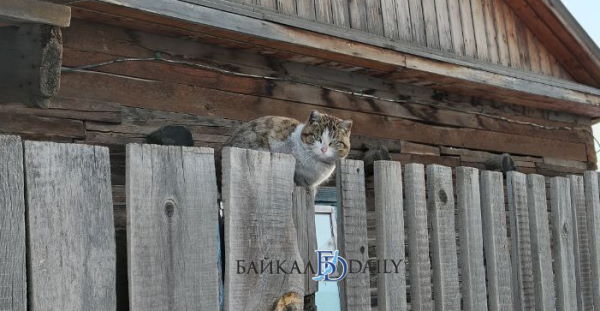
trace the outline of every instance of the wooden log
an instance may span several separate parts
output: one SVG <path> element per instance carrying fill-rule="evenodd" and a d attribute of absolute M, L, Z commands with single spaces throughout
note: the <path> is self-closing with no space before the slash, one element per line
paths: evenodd
<path fill-rule="evenodd" d="M 540 311 L 549 310 L 556 310 L 555 302 L 554 275 L 552 268 L 552 260 L 549 223 L 545 179 L 542 175 L 527 175 L 528 206 L 531 237 L 531 247 L 534 279 L 535 285 L 535 300 L 536 310 Z"/>
<path fill-rule="evenodd" d="M 479 172 L 476 168 L 460 167 L 456 169 L 456 191 L 458 215 L 457 220 L 460 250 L 459 255 L 459 265 L 461 269 L 462 283 L 462 292 L 463 306 L 464 310 L 488 310 L 487 306 L 486 277 L 484 263 L 483 242 L 480 189 L 479 178 Z"/>
<path fill-rule="evenodd" d="M 505 210 L 503 176 L 500 172 L 483 171 L 480 178 L 482 219 L 484 243 L 484 248 L 486 263 L 486 271 L 488 283 L 489 303 L 489 310 L 496 311 L 501 310 L 508 311 L 513 310 L 512 287 L 512 283 L 511 279 L 512 273 L 509 249 L 510 245 L 507 235 L 507 228 Z"/>
<path fill-rule="evenodd" d="M 528 204 L 526 179 L 526 175 L 515 171 L 507 172 L 507 192 L 509 211 L 511 234 L 511 255 L 513 270 L 513 297 L 516 309 L 521 310 L 531 310 L 535 308 L 533 267 L 532 262 Z"/>
<path fill-rule="evenodd" d="M 47 107 L 50 98 L 58 93 L 60 82 L 62 55 L 62 37 L 60 27 L 35 24 L 25 24 L 18 27 L 0 27 L 0 74 L 0 102 L 20 102 L 35 107 Z"/>
<path fill-rule="evenodd" d="M 552 228 L 552 235 L 554 239 L 553 255 L 554 261 L 553 267 L 556 272 L 557 310 L 572 311 L 578 310 L 575 272 L 574 243 L 574 237 L 576 233 L 573 227 L 573 212 L 571 206 L 571 197 L 570 184 L 568 179 L 563 177 L 553 177 L 551 180 L 550 196 L 551 200 Z"/>
<path fill-rule="evenodd" d="M 129 303 L 130 310 L 191 310 L 195 309 L 208 310 L 217 310 L 219 306 L 219 267 L 217 263 L 219 244 L 217 233 L 218 221 L 218 194 L 213 150 L 208 148 L 195 148 L 168 146 L 129 144 L 127 148 L 127 228 Z"/>
<path fill-rule="evenodd" d="M 600 206 L 598 178 L 598 173 L 595 171 L 586 171 L 584 174 L 585 194 L 587 217 L 589 234 L 592 238 L 590 240 L 590 255 L 592 288 L 593 302 L 594 306 L 600 306 L 600 242 L 598 238 L 600 235 Z"/>
<path fill-rule="evenodd" d="M 29 308 L 33 310 L 115 310 L 116 306 L 115 277 L 115 237 L 111 191 L 109 155 L 108 148 L 84 145 L 26 141 L 24 148 L 24 160 L 27 195 L 28 234 Z"/>
<path fill-rule="evenodd" d="M 570 175 L 571 206 L 573 213 L 573 229 L 575 234 L 574 239 L 576 281 L 577 287 L 577 297 L 579 310 L 586 310 L 593 305 L 592 284 L 592 273 L 590 263 L 590 239 L 588 227 L 588 217 L 585 203 L 584 184 L 584 180 L 582 176 Z"/>
<path fill-rule="evenodd" d="M 350 261 L 357 260 L 364 263 L 369 259 L 368 250 L 366 215 L 366 203 L 365 184 L 363 162 L 355 160 L 339 160 L 336 167 L 336 177 L 338 200 L 338 227 L 340 231 L 338 238 L 338 246 L 342 257 L 348 260 L 350 269 Z M 340 284 L 340 298 L 343 310 L 370 310 L 371 306 L 369 290 L 369 271 L 362 270 L 357 272 L 348 274 Z"/>
<path fill-rule="evenodd" d="M 433 285 L 434 301 L 437 310 L 460 310 L 461 304 L 458 275 L 457 252 L 455 228 L 455 208 L 454 193 L 452 183 L 452 172 L 450 168 L 438 165 L 427 165 L 427 187 L 428 197 L 427 202 L 429 213 L 429 220 L 431 224 L 432 232 L 432 237 L 431 241 L 432 249 Z"/>
<path fill-rule="evenodd" d="M 318 290 L 318 283 L 312 279 L 318 268 L 316 258 L 317 243 L 315 223 L 315 189 L 307 189 L 303 187 L 295 187 L 293 194 L 293 217 L 297 235 L 299 251 L 305 264 L 311 264 L 313 271 L 306 271 L 305 278 L 304 292 L 305 296 L 313 294 Z"/>
<path fill-rule="evenodd" d="M 302 310 L 305 280 L 301 273 L 288 274 L 278 273 L 277 263 L 287 272 L 293 271 L 295 262 L 303 272 L 304 263 L 298 250 L 297 235 L 292 217 L 292 196 L 294 189 L 293 179 L 295 162 L 292 156 L 288 155 L 233 148 L 224 148 L 222 157 L 223 185 L 222 191 L 225 225 L 225 310 L 270 310 L 277 302 L 292 298 L 290 308 L 299 308 L 291 310 Z M 272 270 L 267 269 L 270 261 Z M 249 293 L 261 293 L 258 295 L 249 295 Z M 260 266 L 264 262 L 265 270 Z M 238 273 L 241 266 L 244 271 Z"/>
<path fill-rule="evenodd" d="M 27 286 L 26 259 L 26 239 L 23 164 L 23 146 L 20 138 L 15 136 L 0 136 L 0 207 L 0 247 L 3 251 L 0 255 L 0 309 L 4 310 L 27 311 Z"/>
<path fill-rule="evenodd" d="M 405 248 L 402 179 L 402 171 L 400 162 L 384 161 L 376 161 L 374 173 L 375 200 L 377 237 L 377 258 L 380 262 L 384 260 L 388 261 L 392 260 L 398 263 L 395 270 L 386 271 L 382 270 L 377 279 L 377 286 L 378 308 L 382 310 L 406 310 L 407 306 L 405 270 Z"/>
<path fill-rule="evenodd" d="M 429 241 L 427 208 L 426 203 L 424 166 L 421 164 L 407 164 L 405 167 L 404 182 L 405 188 L 405 207 L 407 215 L 408 238 L 409 260 L 409 277 L 411 284 L 410 288 L 411 306 L 412 310 L 426 311 L 433 310 L 431 270 L 431 266 L 429 254 Z"/>

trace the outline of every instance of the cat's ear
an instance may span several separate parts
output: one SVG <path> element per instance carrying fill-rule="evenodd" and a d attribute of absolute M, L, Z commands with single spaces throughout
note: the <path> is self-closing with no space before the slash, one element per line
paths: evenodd
<path fill-rule="evenodd" d="M 318 121 L 321 117 L 321 113 L 319 111 L 315 110 L 313 111 L 312 111 L 309 118 L 309 122 L 313 122 Z"/>
<path fill-rule="evenodd" d="M 351 128 L 352 128 L 353 122 L 352 120 L 345 120 L 340 123 L 341 128 L 345 129 L 346 131 L 350 132 Z"/>

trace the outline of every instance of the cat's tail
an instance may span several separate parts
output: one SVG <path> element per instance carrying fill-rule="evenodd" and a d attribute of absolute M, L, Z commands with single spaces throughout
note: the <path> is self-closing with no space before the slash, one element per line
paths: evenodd
<path fill-rule="evenodd" d="M 303 298 L 298 293 L 294 292 L 285 293 L 275 304 L 273 311 L 303 311 Z"/>

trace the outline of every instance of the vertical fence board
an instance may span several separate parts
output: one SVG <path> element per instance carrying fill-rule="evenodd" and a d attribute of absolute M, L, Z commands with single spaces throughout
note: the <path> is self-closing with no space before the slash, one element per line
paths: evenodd
<path fill-rule="evenodd" d="M 412 39 L 412 26 L 410 14 L 409 0 L 395 0 L 396 6 L 396 13 L 398 25 L 399 38 L 409 43 Z"/>
<path fill-rule="evenodd" d="M 315 1 L 313 0 L 296 0 L 297 8 L 297 13 L 299 17 L 310 20 L 315 20 L 315 13 L 316 15 L 315 8 Z"/>
<path fill-rule="evenodd" d="M 431 275 L 431 266 L 429 254 L 429 241 L 425 186 L 424 166 L 421 164 L 407 164 L 404 171 L 405 201 L 405 207 L 407 216 L 409 259 L 409 272 L 411 303 L 411 310 L 415 310 L 424 311 L 433 310 Z"/>
<path fill-rule="evenodd" d="M 23 167 L 23 149 L 21 139 L 15 136 L 0 136 L 0 249 L 4 250 L 0 254 L 0 310 L 27 311 L 26 251 L 25 211 Z"/>
<path fill-rule="evenodd" d="M 512 250 L 511 254 L 513 270 L 513 298 L 516 310 L 534 310 L 534 291 L 533 268 L 531 254 L 529 218 L 527 196 L 526 175 L 521 173 L 512 171 L 507 174 L 507 187 L 512 246 Z"/>
<path fill-rule="evenodd" d="M 315 196 L 314 189 L 308 189 L 304 187 L 295 187 L 293 195 L 293 218 L 297 234 L 297 238 L 300 254 L 305 264 L 311 263 L 311 267 L 316 271 L 317 268 L 316 255 L 315 251 L 317 247 L 315 220 L 315 213 L 314 200 Z M 314 275 L 313 271 L 308 271 L 305 276 L 305 295 L 313 294 L 317 291 L 318 283 L 311 279 Z"/>
<path fill-rule="evenodd" d="M 381 0 L 366 0 L 367 16 L 368 31 L 373 34 L 382 35 L 384 34 L 383 22 L 382 11 L 382 5 Z"/>
<path fill-rule="evenodd" d="M 331 0 L 332 5 L 333 21 L 335 25 L 345 28 L 350 28 L 349 4 L 347 0 Z"/>
<path fill-rule="evenodd" d="M 512 283 L 511 279 L 512 273 L 509 250 L 510 246 L 507 235 L 507 229 L 504 199 L 503 177 L 501 172 L 483 171 L 480 178 L 482 219 L 487 278 L 488 282 L 489 308 L 490 311 L 509 311 L 513 310 L 512 296 Z"/>
<path fill-rule="evenodd" d="M 391 273 L 384 271 L 378 275 L 378 307 L 382 310 L 407 310 L 405 270 L 405 250 L 404 227 L 402 181 L 401 166 L 400 162 L 384 161 L 377 161 L 374 165 L 374 175 L 377 242 L 377 260 L 390 260 L 399 261 L 398 270 Z"/>
<path fill-rule="evenodd" d="M 532 258 L 535 287 L 535 300 L 536 310 L 540 311 L 551 310 L 556 310 L 555 301 L 552 262 L 548 213 L 547 208 L 547 201 L 545 179 L 542 175 L 527 175 L 527 182 L 528 202 L 529 210 L 531 241 Z"/>
<path fill-rule="evenodd" d="M 577 310 L 577 299 L 575 275 L 574 240 L 573 215 L 571 207 L 570 186 L 568 178 L 559 177 L 551 178 L 551 209 L 552 219 L 554 271 L 556 271 L 556 283 L 557 309 L 563 311 L 573 311 Z"/>
<path fill-rule="evenodd" d="M 431 242 L 432 248 L 433 283 L 434 301 L 436 306 L 436 310 L 460 310 L 460 296 L 458 276 L 457 255 L 455 228 L 455 208 L 454 195 L 452 181 L 452 172 L 450 168 L 438 165 L 427 165 L 427 191 L 428 193 L 427 202 L 429 213 L 429 218 L 432 229 L 432 238 Z"/>
<path fill-rule="evenodd" d="M 573 227 L 575 235 L 575 240 L 574 244 L 575 252 L 575 262 L 578 306 L 579 310 L 587 310 L 592 308 L 593 300 L 591 293 L 591 274 L 589 244 L 588 221 L 585 203 L 584 186 L 584 181 L 582 176 L 577 176 L 569 175 L 571 196 L 571 206 L 573 213 Z"/>
<path fill-rule="evenodd" d="M 425 22 L 422 4 L 422 0 L 408 0 L 409 4 L 410 16 L 412 31 L 412 40 L 419 45 L 426 46 L 426 37 Z"/>
<path fill-rule="evenodd" d="M 465 55 L 465 44 L 462 27 L 462 17 L 460 7 L 460 0 L 447 0 L 448 11 L 450 23 L 450 34 L 452 39 L 453 51 L 458 55 Z"/>
<path fill-rule="evenodd" d="M 398 5 L 396 0 L 381 0 L 382 20 L 383 24 L 383 28 L 385 37 L 392 39 L 398 39 L 399 37 L 398 21 L 397 10 Z"/>
<path fill-rule="evenodd" d="M 225 310 L 270 310 L 279 298 L 288 293 L 295 293 L 302 298 L 305 279 L 302 274 L 285 274 L 278 271 L 276 263 L 286 261 L 281 267 L 286 271 L 292 271 L 293 263 L 304 264 L 298 250 L 297 236 L 292 217 L 292 196 L 294 189 L 293 179 L 295 162 L 292 156 L 237 148 L 224 148 L 222 158 L 223 180 L 222 196 L 224 208 L 226 265 L 225 276 Z M 261 260 L 273 263 L 273 270 L 262 271 Z M 239 260 L 245 261 L 241 265 L 245 267 L 246 273 L 238 273 Z M 254 262 L 258 265 L 255 270 L 250 270 L 250 262 Z"/>
<path fill-rule="evenodd" d="M 276 3 L 278 12 L 288 15 L 296 16 L 297 14 L 297 7 L 296 0 L 276 0 Z"/>
<path fill-rule="evenodd" d="M 329 24 L 333 24 L 332 5 L 331 0 L 316 0 L 315 2 L 316 16 L 316 20 L 322 23 Z"/>
<path fill-rule="evenodd" d="M 30 294 L 30 310 L 116 310 L 115 276 L 115 244 L 110 176 L 109 152 L 108 148 L 73 144 L 62 144 L 26 141 L 24 147 L 28 217 Z"/>
<path fill-rule="evenodd" d="M 361 30 L 366 31 L 368 30 L 367 19 L 367 11 L 366 4 L 365 0 L 349 0 L 349 10 L 350 24 L 353 29 L 357 29 Z"/>
<path fill-rule="evenodd" d="M 471 4 L 471 0 L 458 0 L 460 9 L 462 26 L 463 37 L 465 49 L 465 55 L 471 57 L 477 57 L 477 47 L 475 39 L 475 31 L 473 21 L 472 11 Z M 472 0 L 475 1 L 480 1 L 478 0 Z"/>
<path fill-rule="evenodd" d="M 219 287 L 217 259 L 218 235 L 217 237 L 218 215 L 216 176 L 213 150 L 208 148 L 192 148 L 168 146 L 129 144 L 127 148 L 127 169 L 126 180 L 127 202 L 128 270 L 130 310 L 217 310 L 219 306 Z"/>
<path fill-rule="evenodd" d="M 340 231 L 338 244 L 342 256 L 348 260 L 358 260 L 364 263 L 368 260 L 368 248 L 366 214 L 366 200 L 363 162 L 354 160 L 340 160 L 337 164 L 336 172 L 338 200 L 338 227 Z M 351 310 L 355 311 L 366 310 L 370 310 L 369 275 L 368 270 L 363 273 L 349 273 L 340 285 L 340 296 L 343 310 Z"/>
<path fill-rule="evenodd" d="M 440 35 L 438 27 L 438 17 L 436 11 L 436 5 L 435 0 L 422 0 L 423 13 L 425 25 L 426 38 L 427 46 L 431 48 L 440 49 Z M 443 33 L 442 36 L 446 36 Z"/>
<path fill-rule="evenodd" d="M 449 11 L 447 0 L 435 0 L 435 7 L 437 22 L 440 44 L 440 49 L 447 51 L 451 51 L 453 50 L 451 30 Z"/>
<path fill-rule="evenodd" d="M 588 227 L 589 233 L 593 238 L 590 239 L 590 253 L 592 276 L 592 287 L 593 303 L 597 310 L 600 305 L 600 204 L 598 178 L 598 172 L 592 171 L 586 171 L 584 174 L 586 206 L 588 223 Z"/>
<path fill-rule="evenodd" d="M 456 186 L 458 217 L 459 251 L 459 261 L 462 273 L 462 280 L 463 306 L 464 310 L 487 310 L 486 280 L 484 263 L 483 246 L 480 191 L 479 184 L 479 174 L 476 168 L 460 167 L 456 169 Z"/>

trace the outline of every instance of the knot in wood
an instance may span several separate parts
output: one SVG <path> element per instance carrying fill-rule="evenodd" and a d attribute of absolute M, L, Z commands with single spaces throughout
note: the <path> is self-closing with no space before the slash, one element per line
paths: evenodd
<path fill-rule="evenodd" d="M 167 200 L 165 203 L 165 213 L 168 218 L 172 217 L 175 211 L 175 209 L 176 205 L 174 201 L 170 200 Z"/>
<path fill-rule="evenodd" d="M 438 195 L 439 198 L 442 203 L 446 204 L 448 200 L 448 198 L 446 192 L 443 190 L 439 190 Z"/>

